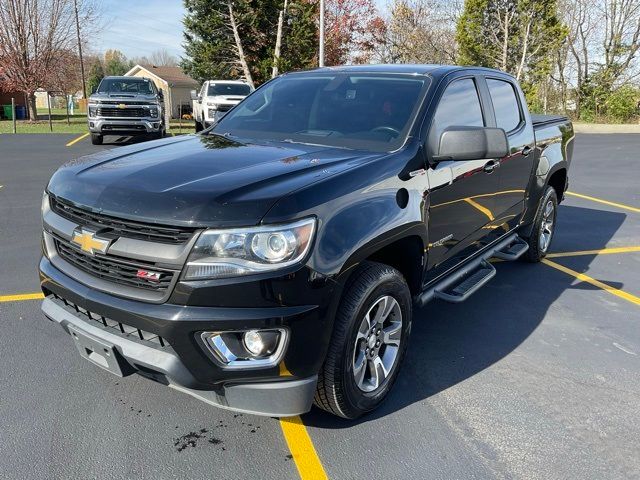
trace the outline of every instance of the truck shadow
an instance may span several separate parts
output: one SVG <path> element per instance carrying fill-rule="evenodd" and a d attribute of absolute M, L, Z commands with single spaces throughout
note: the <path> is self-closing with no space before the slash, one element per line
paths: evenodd
<path fill-rule="evenodd" d="M 388 398 L 379 409 L 354 422 L 345 421 L 315 408 L 303 418 L 305 424 L 320 428 L 339 429 L 378 419 L 415 403 L 420 402 L 477 374 L 507 356 L 526 340 L 544 319 L 549 308 L 566 289 L 584 289 L 591 286 L 581 283 L 573 285 L 575 279 L 548 266 L 517 261 L 497 264 L 498 274 L 487 286 L 463 304 L 457 305 L 436 301 L 415 312 L 410 343 L 400 374 Z M 626 220 L 626 214 L 563 205 L 559 208 L 558 227 L 551 251 L 559 252 L 602 249 Z M 586 255 L 572 258 L 572 270 L 585 271 L 595 256 Z M 597 279 L 617 288 L 624 286 L 607 278 Z M 423 408 L 430 408 L 427 402 Z"/>
<path fill-rule="evenodd" d="M 104 136 L 104 145 L 122 146 L 135 144 L 142 143 L 151 139 L 145 135 L 141 135 L 121 136 L 113 135 L 111 136 Z"/>

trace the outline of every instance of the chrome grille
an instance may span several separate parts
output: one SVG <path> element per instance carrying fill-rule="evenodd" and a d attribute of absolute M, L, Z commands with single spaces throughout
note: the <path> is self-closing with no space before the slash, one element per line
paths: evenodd
<path fill-rule="evenodd" d="M 99 107 L 97 110 L 97 115 L 101 117 L 129 118 L 141 118 L 149 116 L 149 110 L 141 108 L 124 108 L 124 109 L 109 107 Z"/>
<path fill-rule="evenodd" d="M 179 244 L 187 242 L 191 237 L 195 230 L 191 228 L 174 227 L 162 226 L 115 218 L 110 216 L 92 212 L 75 206 L 70 203 L 50 195 L 50 205 L 52 210 L 58 214 L 78 224 L 99 229 L 108 228 L 113 236 L 130 238 L 162 243 Z"/>
<path fill-rule="evenodd" d="M 137 341 L 149 342 L 163 347 L 168 347 L 170 346 L 166 340 L 160 336 L 150 332 L 132 327 L 128 325 L 105 317 L 89 311 L 80 306 L 65 299 L 54 293 L 53 296 L 60 304 L 64 304 L 67 308 L 85 316 L 88 322 L 108 328 L 110 332 L 118 334 L 123 337 Z"/>
<path fill-rule="evenodd" d="M 70 244 L 56 237 L 55 241 L 56 250 L 61 258 L 76 267 L 96 277 L 116 283 L 131 287 L 163 292 L 169 288 L 177 271 L 156 267 L 153 263 L 139 262 L 133 262 L 116 259 L 115 257 L 100 254 L 90 255 L 78 249 Z M 156 282 L 136 277 L 140 270 L 156 272 L 160 273 L 160 277 Z"/>

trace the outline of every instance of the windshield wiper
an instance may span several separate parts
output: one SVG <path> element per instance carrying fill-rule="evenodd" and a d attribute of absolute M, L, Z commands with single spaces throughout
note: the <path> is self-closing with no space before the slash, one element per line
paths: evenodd
<path fill-rule="evenodd" d="M 308 142 L 298 141 L 288 138 L 289 139 L 284 139 L 280 142 L 294 144 L 298 144 L 310 146 L 315 146 L 329 148 L 334 148 L 348 150 L 354 150 L 351 148 L 347 148 L 349 147 L 331 145 L 314 143 Z"/>

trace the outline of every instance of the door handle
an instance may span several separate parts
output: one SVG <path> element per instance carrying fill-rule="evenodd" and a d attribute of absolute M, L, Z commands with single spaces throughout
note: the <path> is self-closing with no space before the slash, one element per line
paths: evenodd
<path fill-rule="evenodd" d="M 522 155 L 526 157 L 527 156 L 531 153 L 532 149 L 530 146 L 525 146 L 522 150 Z"/>
<path fill-rule="evenodd" d="M 489 173 L 491 173 L 496 169 L 500 167 L 500 161 L 491 160 L 485 164 L 483 168 L 484 172 Z"/>

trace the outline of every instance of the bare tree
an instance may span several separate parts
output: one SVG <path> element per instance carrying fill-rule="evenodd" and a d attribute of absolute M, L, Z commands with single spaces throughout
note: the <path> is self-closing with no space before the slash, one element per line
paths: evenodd
<path fill-rule="evenodd" d="M 6 82 L 5 87 L 25 92 L 28 97 L 29 116 L 32 120 L 36 119 L 35 91 L 39 88 L 47 86 L 49 79 L 60 78 L 58 69 L 67 67 L 58 62 L 67 52 L 74 51 L 77 45 L 74 5 L 72 0 L 1 0 L 0 4 L 0 62 Z M 79 16 L 82 22 L 91 23 L 95 18 L 96 12 L 89 4 L 79 2 Z"/>
<path fill-rule="evenodd" d="M 575 115 L 580 118 L 585 100 L 590 100 L 591 91 L 597 86 L 599 95 L 604 95 L 637 77 L 638 73 L 637 57 L 640 46 L 640 0 L 563 0 L 559 6 L 568 35 L 565 43 L 556 54 L 556 68 L 552 78 L 559 85 L 563 110 L 567 110 L 569 99 L 568 87 L 573 90 Z"/>
<path fill-rule="evenodd" d="M 456 51 L 455 31 L 457 18 L 460 12 L 461 2 L 457 1 L 449 2 L 441 0 L 395 0 L 390 6 L 390 17 L 387 28 L 388 59 L 382 61 L 429 63 L 455 63 Z"/>
<path fill-rule="evenodd" d="M 603 2 L 600 6 L 600 11 L 604 21 L 605 30 L 603 38 L 604 62 L 602 67 L 608 73 L 611 86 L 626 74 L 640 47 L 640 0 L 612 0 Z"/>
<path fill-rule="evenodd" d="M 277 28 L 276 39 L 274 51 L 274 57 L 272 71 L 272 78 L 275 78 L 278 74 L 279 64 L 281 52 L 283 29 L 284 20 L 287 13 L 288 4 L 288 0 L 284 0 L 283 8 L 279 13 L 278 23 Z"/>
<path fill-rule="evenodd" d="M 178 62 L 177 58 L 169 53 L 167 49 L 160 49 L 152 52 L 148 58 L 148 60 L 152 65 L 159 66 L 177 66 Z"/>
<path fill-rule="evenodd" d="M 244 51 L 233 7 L 231 0 L 227 0 L 228 16 L 228 26 L 232 31 L 235 44 L 235 48 L 238 62 L 243 72 L 245 80 L 254 88 L 254 84 L 252 76 Z"/>

